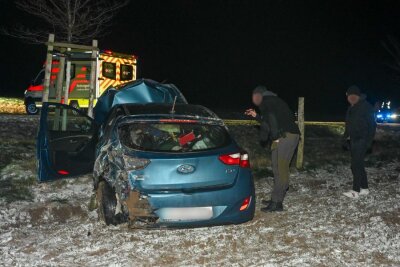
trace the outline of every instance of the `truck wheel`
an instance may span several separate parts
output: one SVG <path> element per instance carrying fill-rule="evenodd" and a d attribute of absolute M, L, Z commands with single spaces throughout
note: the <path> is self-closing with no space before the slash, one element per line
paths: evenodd
<path fill-rule="evenodd" d="M 27 103 L 26 104 L 26 110 L 27 114 L 31 115 L 35 115 L 38 114 L 39 110 L 36 106 L 35 102 L 31 101 Z"/>
<path fill-rule="evenodd" d="M 116 225 L 120 223 L 121 223 L 120 216 L 116 216 L 115 213 L 117 202 L 116 196 L 115 195 L 115 191 L 111 187 L 106 181 L 102 181 L 98 184 L 96 196 L 97 200 L 98 213 L 101 220 L 102 220 L 108 225 L 113 224 L 111 225 Z"/>

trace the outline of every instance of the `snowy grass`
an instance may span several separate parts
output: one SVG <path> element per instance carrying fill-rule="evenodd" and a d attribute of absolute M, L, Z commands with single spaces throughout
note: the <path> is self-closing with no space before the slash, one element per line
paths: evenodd
<path fill-rule="evenodd" d="M 15 114 L 25 114 L 25 108 L 23 99 L 15 98 L 0 97 L 0 113 Z"/>
<path fill-rule="evenodd" d="M 0 174 L 0 200 L 11 202 L 21 200 L 33 200 L 32 186 L 36 184 L 36 173 L 35 148 L 35 141 L 37 118 L 24 116 L 0 115 Z"/>
<path fill-rule="evenodd" d="M 351 187 L 351 173 L 348 165 L 349 155 L 340 148 L 340 128 L 327 129 L 314 126 L 307 127 L 306 149 L 305 155 L 306 167 L 304 171 L 292 171 L 290 188 L 285 201 L 285 211 L 277 214 L 265 214 L 259 211 L 261 199 L 269 198 L 272 182 L 268 153 L 258 147 L 256 129 L 243 126 L 230 130 L 237 136 L 239 143 L 252 153 L 252 162 L 259 160 L 256 179 L 257 211 L 254 220 L 246 224 L 205 228 L 172 230 L 129 230 L 127 225 L 106 226 L 98 220 L 96 211 L 92 211 L 90 206 L 92 193 L 91 175 L 51 183 L 37 184 L 35 178 L 34 142 L 37 118 L 26 116 L 0 116 L 0 149 L 1 153 L 0 168 L 0 181 L 14 183 L 12 190 L 0 191 L 0 266 L 400 266 L 400 165 L 399 161 L 400 133 L 399 128 L 385 128 L 379 130 L 373 154 L 368 157 L 368 172 L 370 179 L 371 195 L 352 202 L 340 194 Z M 16 196 L 4 196 L 15 192 Z"/>

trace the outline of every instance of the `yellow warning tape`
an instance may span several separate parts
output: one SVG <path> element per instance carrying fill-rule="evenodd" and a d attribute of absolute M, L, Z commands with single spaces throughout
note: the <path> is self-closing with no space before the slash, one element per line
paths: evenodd
<path fill-rule="evenodd" d="M 255 120 L 224 120 L 224 123 L 227 125 L 235 126 L 246 125 L 259 125 L 259 123 Z M 346 124 L 343 122 L 323 122 L 311 121 L 307 121 L 306 120 L 305 125 L 310 125 L 329 126 L 343 126 Z"/>

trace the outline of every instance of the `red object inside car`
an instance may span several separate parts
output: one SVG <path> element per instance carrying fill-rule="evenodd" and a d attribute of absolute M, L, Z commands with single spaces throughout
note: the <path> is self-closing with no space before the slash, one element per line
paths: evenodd
<path fill-rule="evenodd" d="M 179 142 L 181 146 L 185 145 L 190 142 L 194 140 L 196 138 L 193 132 L 191 132 L 179 138 Z"/>

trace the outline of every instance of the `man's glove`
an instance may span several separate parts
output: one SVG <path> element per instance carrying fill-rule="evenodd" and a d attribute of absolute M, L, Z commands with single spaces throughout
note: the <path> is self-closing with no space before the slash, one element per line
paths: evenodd
<path fill-rule="evenodd" d="M 279 140 L 275 140 L 274 142 L 273 140 L 271 147 L 271 151 L 277 149 L 278 148 Z"/>

